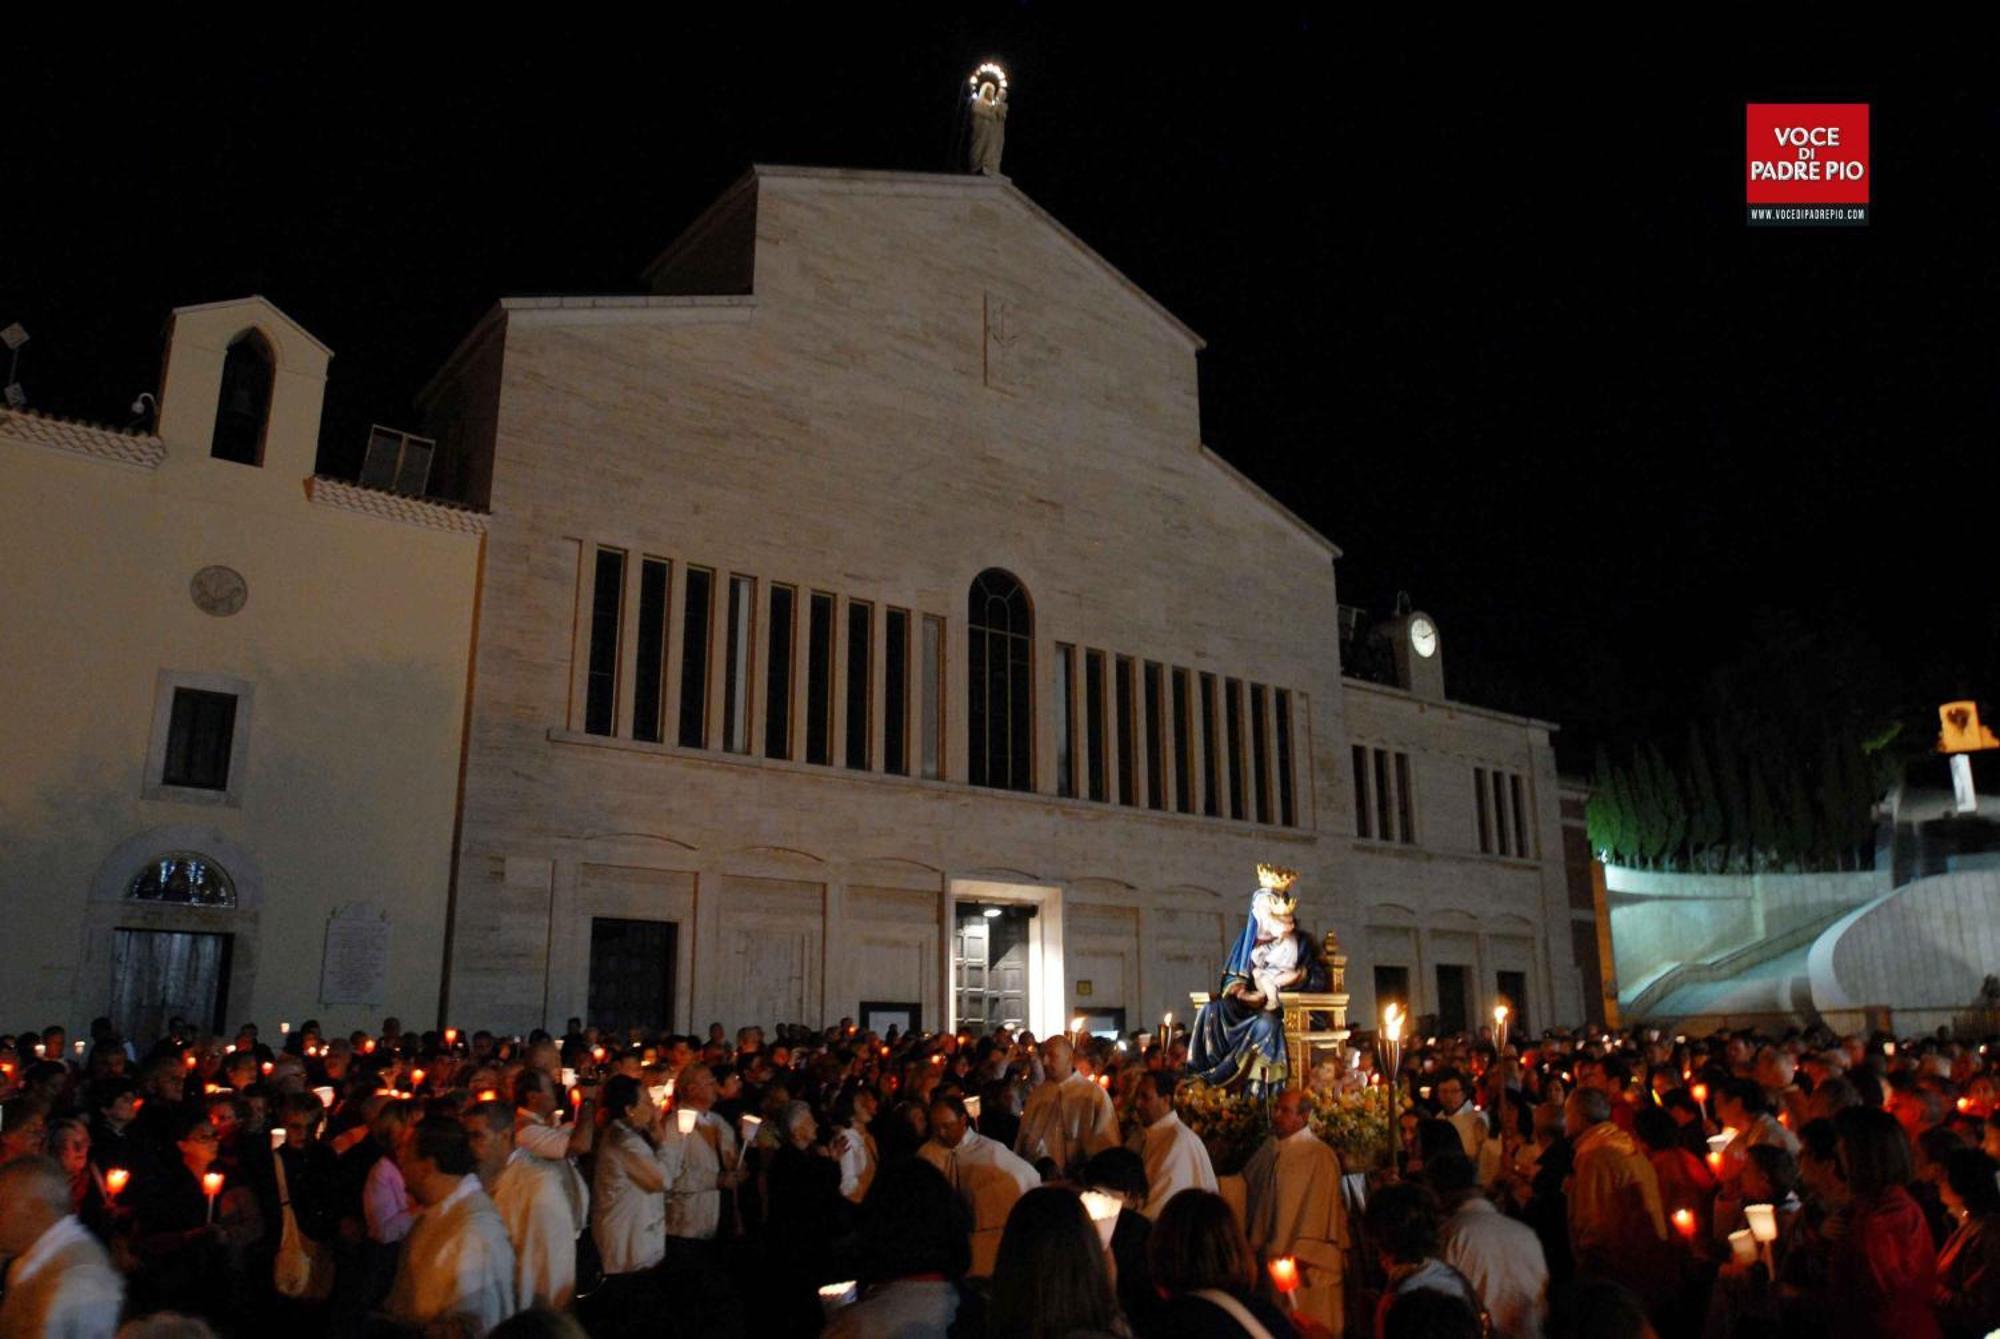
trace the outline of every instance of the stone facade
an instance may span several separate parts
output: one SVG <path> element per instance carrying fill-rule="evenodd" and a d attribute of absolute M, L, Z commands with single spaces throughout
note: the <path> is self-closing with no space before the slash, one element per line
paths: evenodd
<path fill-rule="evenodd" d="M 169 330 L 156 433 L 129 433 L 0 409 L 0 679 L 8 706 L 0 715 L 0 836 L 10 917 L 9 971 L 0 974 L 0 1013 L 15 1023 L 82 1025 L 122 1000 L 136 1041 L 176 1010 L 197 1024 L 318 1017 L 332 1030 L 375 1024 L 385 1012 L 421 1019 L 435 1010 L 450 869 L 451 833 L 482 518 L 470 510 L 313 480 L 328 350 L 267 302 L 255 298 L 176 310 Z M 211 450 L 228 349 L 254 331 L 271 353 L 271 391 L 255 464 L 215 458 Z M 387 988 L 371 999 L 322 1000 L 322 967 L 330 916 L 358 902 L 388 914 Z M 181 689 L 235 697 L 228 769 L 215 787 L 168 784 L 166 757 Z M 132 898 L 140 873 L 172 852 L 190 852 L 225 871 L 237 895 L 229 908 Z"/>

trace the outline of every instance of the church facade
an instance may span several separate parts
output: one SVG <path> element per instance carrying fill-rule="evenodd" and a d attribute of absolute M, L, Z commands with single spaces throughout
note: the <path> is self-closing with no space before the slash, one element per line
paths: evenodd
<path fill-rule="evenodd" d="M 447 976 L 453 1016 L 519 1028 L 576 1015 L 614 1022 L 666 1015 L 679 1027 L 849 1017 L 933 1028 L 1006 1021 L 1047 1030 L 1151 1026 L 1213 984 L 1262 860 L 1299 869 L 1302 925 L 1388 945 L 1448 909 L 1435 940 L 1410 938 L 1408 999 L 1428 1004 L 1432 958 L 1463 960 L 1466 994 L 1482 1005 L 1504 971 L 1534 1018 L 1579 1016 L 1564 920 L 1553 766 L 1515 727 L 1458 719 L 1534 795 L 1534 850 L 1468 878 L 1457 864 L 1416 875 L 1356 834 L 1350 726 L 1387 741 L 1401 728 L 1341 673 L 1333 547 L 1200 443 L 1195 336 L 1003 178 L 758 168 L 719 201 L 652 268 L 644 297 L 503 300 L 426 392 L 448 472 L 491 517 L 482 583 Z"/>

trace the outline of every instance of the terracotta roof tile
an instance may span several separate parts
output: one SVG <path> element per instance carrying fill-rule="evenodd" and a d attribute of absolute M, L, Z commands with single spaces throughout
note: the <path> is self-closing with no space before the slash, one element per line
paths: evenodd
<path fill-rule="evenodd" d="M 488 513 L 479 509 L 445 500 L 416 498 L 325 476 L 315 476 L 307 481 L 307 495 L 313 503 L 435 529 L 468 533 L 480 533 L 486 529 Z"/>
<path fill-rule="evenodd" d="M 0 408 L 0 433 L 26 443 L 149 469 L 156 468 L 165 457 L 166 449 L 161 439 L 151 433 L 135 433 L 24 409 Z"/>

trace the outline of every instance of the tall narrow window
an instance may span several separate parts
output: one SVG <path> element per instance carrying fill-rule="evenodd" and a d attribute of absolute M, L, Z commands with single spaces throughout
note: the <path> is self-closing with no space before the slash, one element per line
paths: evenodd
<path fill-rule="evenodd" d="M 1372 819 L 1369 779 L 1369 749 L 1360 745 L 1353 745 L 1351 751 L 1354 795 L 1353 799 L 1357 837 L 1370 838 L 1375 835 Z"/>
<path fill-rule="evenodd" d="M 587 733 L 607 736 L 614 733 L 620 622 L 622 613 L 625 554 L 616 549 L 598 548 L 595 559 L 589 644 L 588 650 L 584 728 Z"/>
<path fill-rule="evenodd" d="M 1134 806 L 1137 802 L 1136 724 L 1134 719 L 1133 662 L 1130 657 L 1118 656 L 1115 663 L 1116 743 L 1117 750 L 1119 803 Z"/>
<path fill-rule="evenodd" d="M 872 604 L 852 600 L 848 603 L 845 702 L 845 764 L 852 770 L 867 770 L 871 767 L 872 721 L 870 710 L 872 699 Z"/>
<path fill-rule="evenodd" d="M 972 784 L 1024 791 L 1033 790 L 1031 660 L 1033 621 L 1028 594 L 1015 577 L 999 569 L 987 569 L 972 582 L 968 602 L 968 647 L 967 778 Z"/>
<path fill-rule="evenodd" d="M 708 673 L 711 630 L 714 574 L 709 568 L 689 567 L 685 579 L 678 741 L 682 747 L 707 748 Z"/>
<path fill-rule="evenodd" d="M 1100 651 L 1089 651 L 1085 660 L 1085 719 L 1088 798 L 1095 801 L 1105 801 L 1108 797 L 1106 747 L 1105 654 Z"/>
<path fill-rule="evenodd" d="M 1297 825 L 1292 732 L 1292 696 L 1288 690 L 1278 689 L 1274 691 L 1276 760 L 1280 823 L 1288 827 Z"/>
<path fill-rule="evenodd" d="M 1167 759 L 1164 745 L 1165 729 L 1163 667 L 1155 662 L 1145 662 L 1143 683 L 1148 764 L 1147 769 L 1147 807 L 1157 810 L 1165 808 L 1165 782 Z"/>
<path fill-rule="evenodd" d="M 1221 797 L 1219 781 L 1220 753 L 1217 742 L 1216 718 L 1217 706 L 1216 679 L 1213 674 L 1203 673 L 1200 678 L 1200 699 L 1203 764 L 1203 789 L 1202 812 L 1207 816 L 1218 817 L 1221 811 Z"/>
<path fill-rule="evenodd" d="M 178 687 L 173 692 L 168 735 L 160 781 L 165 786 L 220 791 L 228 790 L 238 699 L 237 694 Z"/>
<path fill-rule="evenodd" d="M 1510 845 L 1511 832 L 1506 803 L 1506 777 L 1504 773 L 1494 771 L 1489 774 L 1493 798 L 1494 822 L 1497 852 L 1503 855 L 1513 854 Z"/>
<path fill-rule="evenodd" d="M 1267 691 L 1264 685 L 1252 684 L 1250 691 L 1251 724 L 1256 822 L 1268 824 L 1272 819 L 1270 787 L 1269 746 L 1269 731 L 1267 709 Z"/>
<path fill-rule="evenodd" d="M 275 357 L 261 333 L 251 329 L 238 336 L 226 350 L 210 454 L 216 459 L 252 466 L 261 466 L 275 375 Z"/>
<path fill-rule="evenodd" d="M 834 595 L 814 591 L 809 598 L 806 699 L 806 762 L 827 766 L 832 760 L 831 747 Z"/>
<path fill-rule="evenodd" d="M 1188 669 L 1173 670 L 1172 691 L 1172 716 L 1175 807 L 1181 813 L 1193 813 L 1193 780 L 1191 773 L 1190 675 Z"/>
<path fill-rule="evenodd" d="M 1515 855 L 1525 858 L 1530 857 L 1532 852 L 1529 844 L 1526 811 L 1522 778 L 1517 774 L 1509 774 L 1511 809 L 1515 833 Z"/>
<path fill-rule="evenodd" d="M 1479 848 L 1482 853 L 1493 853 L 1494 847 L 1489 801 L 1485 769 L 1474 767 L 1475 804 L 1477 817 Z"/>
<path fill-rule="evenodd" d="M 752 577 L 732 575 L 729 582 L 724 674 L 724 751 L 743 754 L 750 753 L 750 675 L 752 636 L 755 602 L 755 581 Z"/>
<path fill-rule="evenodd" d="M 664 727 L 664 705 L 662 695 L 666 650 L 665 639 L 670 569 L 668 562 L 649 558 L 642 561 L 640 598 L 634 671 L 635 693 L 633 725 L 633 738 L 648 742 L 662 742 Z"/>
<path fill-rule="evenodd" d="M 1057 795 L 1064 797 L 1074 797 L 1077 792 L 1073 752 L 1075 708 L 1075 646 L 1057 642 L 1055 650 L 1055 722 L 1056 776 Z"/>
<path fill-rule="evenodd" d="M 907 739 L 909 700 L 910 615 L 906 610 L 890 608 L 885 615 L 884 714 L 884 771 L 894 775 L 908 775 L 910 769 Z"/>
<path fill-rule="evenodd" d="M 921 775 L 927 779 L 940 779 L 943 774 L 943 733 L 944 619 L 938 616 L 925 614 L 922 627 L 920 725 Z"/>
<path fill-rule="evenodd" d="M 793 651 L 796 593 L 791 586 L 772 585 L 769 604 L 770 621 L 768 658 L 766 668 L 766 712 L 764 755 L 777 760 L 791 757 L 791 704 L 793 669 Z"/>
<path fill-rule="evenodd" d="M 1397 837 L 1403 844 L 1414 844 L 1416 840 L 1414 825 L 1414 804 L 1412 791 L 1410 758 L 1406 752 L 1397 752 L 1394 757 L 1396 796 L 1399 826 Z"/>
<path fill-rule="evenodd" d="M 1394 796 L 1391 789 L 1389 756 L 1386 750 L 1376 748 L 1373 752 L 1373 793 L 1375 805 L 1376 836 L 1383 840 L 1394 840 L 1395 834 L 1392 820 Z"/>
<path fill-rule="evenodd" d="M 1242 713 L 1242 686 L 1239 680 L 1227 679 L 1224 683 L 1224 705 L 1230 818 L 1240 820 L 1246 816 L 1243 765 Z"/>

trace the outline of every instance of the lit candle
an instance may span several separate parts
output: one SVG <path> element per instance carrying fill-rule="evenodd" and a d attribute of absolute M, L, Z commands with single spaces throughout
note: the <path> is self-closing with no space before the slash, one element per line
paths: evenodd
<path fill-rule="evenodd" d="M 1083 1205 L 1099 1234 L 1102 1246 L 1108 1250 L 1116 1227 L 1116 1221 L 1122 1206 L 1117 1197 L 1097 1190 L 1085 1190 L 1081 1196 Z"/>
<path fill-rule="evenodd" d="M 425 1078 L 425 1071 L 419 1068 L 411 1071 L 410 1079 L 412 1089 L 420 1088 L 423 1083 Z"/>
<path fill-rule="evenodd" d="M 1968 1097 L 1959 1097 L 1956 1104 L 1958 1110 L 1962 1113 L 1969 1112 L 1972 1107 L 1972 1100 Z"/>
<path fill-rule="evenodd" d="M 477 1095 L 477 1101 L 481 1103 L 493 1102 L 498 1100 L 498 1094 L 496 1090 L 490 1089 L 486 1089 L 480 1091 Z"/>
<path fill-rule="evenodd" d="M 1720 1173 L 1723 1163 L 1723 1155 L 1718 1151 L 1713 1151 L 1706 1155 L 1706 1160 L 1712 1171 Z"/>
<path fill-rule="evenodd" d="M 262 1063 L 261 1067 L 261 1071 L 264 1075 L 268 1076 L 273 1073 L 275 1067 L 274 1062 L 267 1061 Z"/>
<path fill-rule="evenodd" d="M 583 1091 L 579 1088 L 572 1088 L 570 1091 L 570 1102 L 573 1109 L 579 1109 L 584 1099 Z"/>
<path fill-rule="evenodd" d="M 288 1035 L 290 1030 L 290 1026 L 289 1022 L 281 1021 L 280 1026 L 281 1035 Z"/>
<path fill-rule="evenodd" d="M 594 1046 L 591 1052 L 594 1062 L 600 1065 L 604 1062 L 607 1053 L 604 1047 L 600 1046 Z"/>
<path fill-rule="evenodd" d="M 459 1031 L 455 1028 L 447 1028 L 444 1033 L 444 1037 L 448 1046 L 456 1046 Z"/>
<path fill-rule="evenodd" d="M 1072 1045 L 1079 1044 L 1086 1020 L 1083 1016 L 1076 1016 L 1071 1021 Z"/>
<path fill-rule="evenodd" d="M 1295 1257 L 1281 1256 L 1272 1259 L 1268 1266 L 1269 1274 L 1274 1285 L 1285 1300 L 1288 1310 L 1296 1306 L 1294 1295 L 1300 1285 L 1298 1266 Z"/>
<path fill-rule="evenodd" d="M 965 1096 L 963 1100 L 967 1116 L 976 1123 L 981 1115 L 982 1102 L 980 1097 L 976 1095 Z"/>
<path fill-rule="evenodd" d="M 190 1070 L 196 1067 L 198 1063 L 198 1056 L 192 1051 L 184 1052 L 183 1061 L 184 1065 Z"/>
<path fill-rule="evenodd" d="M 363 1048 L 364 1053 L 371 1054 L 375 1052 L 377 1045 L 375 1039 L 371 1038 L 364 1039 Z"/>
<path fill-rule="evenodd" d="M 203 1190 L 207 1200 L 207 1220 L 212 1224 L 214 1217 L 215 1205 L 224 1183 L 223 1173 L 211 1171 L 204 1174 L 202 1181 Z"/>
<path fill-rule="evenodd" d="M 329 1085 L 312 1088 L 313 1093 L 322 1103 L 323 1107 L 329 1109 L 334 1105 L 335 1097 L 335 1089 Z"/>
<path fill-rule="evenodd" d="M 45 1044 L 39 1041 L 34 1043 L 33 1050 L 37 1059 L 45 1058 Z"/>
<path fill-rule="evenodd" d="M 1746 1205 L 1744 1210 L 1746 1222 L 1753 1237 L 1759 1243 L 1769 1243 L 1776 1240 L 1777 1230 L 1774 1205 L 1765 1203 Z"/>
<path fill-rule="evenodd" d="M 126 1187 L 130 1179 L 130 1173 L 128 1169 L 114 1167 L 106 1170 L 104 1178 L 105 1190 L 108 1197 L 114 1200 Z"/>
<path fill-rule="evenodd" d="M 762 1123 L 762 1118 L 751 1114 L 746 1114 L 741 1117 L 740 1124 L 740 1135 L 743 1143 L 747 1146 L 755 1142 Z M 694 1114 L 691 1110 L 688 1114 Z"/>
<path fill-rule="evenodd" d="M 675 1112 L 679 1133 L 684 1136 L 693 1135 L 701 1114 L 693 1108 L 682 1107 Z"/>
<path fill-rule="evenodd" d="M 1894 1041 L 1889 1041 L 1884 1043 L 1884 1054 L 1889 1057 L 1892 1057 L 1896 1054 L 1897 1046 Z"/>
<path fill-rule="evenodd" d="M 1709 1090 L 1705 1083 L 1694 1083 L 1690 1089 L 1691 1095 L 1698 1104 L 1705 1105 L 1708 1099 Z"/>
<path fill-rule="evenodd" d="M 1504 1002 L 1496 1005 L 1494 1009 L 1495 1033 L 1496 1042 L 1504 1045 L 1507 1036 L 1506 1023 L 1510 1010 Z"/>
<path fill-rule="evenodd" d="M 845 1281 L 823 1285 L 818 1288 L 818 1295 L 825 1311 L 831 1312 L 854 1301 L 858 1293 L 858 1281 Z"/>
<path fill-rule="evenodd" d="M 85 1048 L 85 1042 L 79 1038 L 74 1044 L 74 1053 L 80 1057 L 84 1054 Z"/>
<path fill-rule="evenodd" d="M 1748 1265 L 1755 1261 L 1757 1254 L 1757 1245 L 1751 1231 L 1746 1228 L 1729 1233 L 1729 1242 L 1734 1259 L 1738 1264 Z"/>
<path fill-rule="evenodd" d="M 271 1146 L 274 1150 L 283 1147 L 287 1137 L 284 1128 L 270 1130 L 269 1137 Z"/>
<path fill-rule="evenodd" d="M 1674 1211 L 1672 1218 L 1674 1228 L 1682 1237 L 1691 1240 L 1695 1235 L 1697 1228 L 1696 1218 L 1692 1210 L 1684 1207 Z"/>

